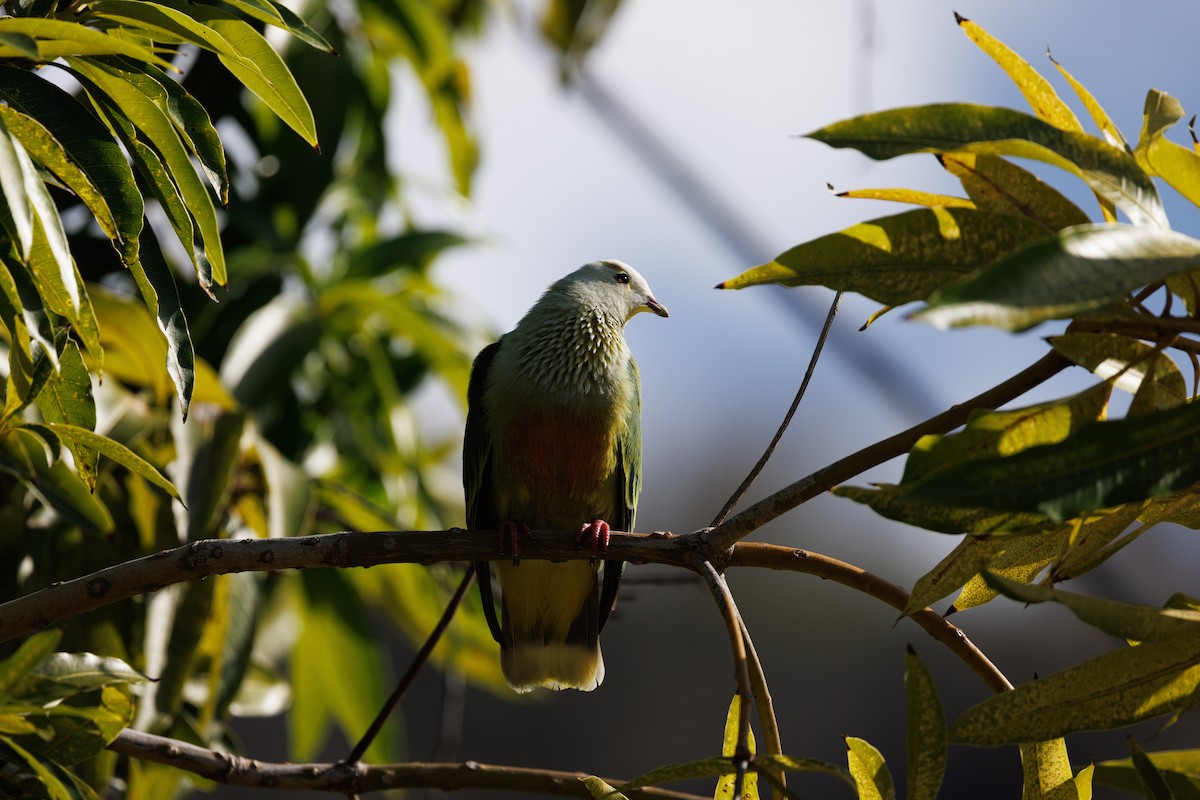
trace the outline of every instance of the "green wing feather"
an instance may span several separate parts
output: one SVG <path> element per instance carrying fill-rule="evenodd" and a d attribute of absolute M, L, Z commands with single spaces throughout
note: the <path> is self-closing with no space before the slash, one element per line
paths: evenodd
<path fill-rule="evenodd" d="M 619 530 L 629 532 L 634 530 L 637 504 L 641 489 L 642 446 L 641 415 L 641 389 L 640 374 L 636 363 L 631 357 L 628 362 L 631 380 L 634 390 L 623 432 L 616 441 L 618 466 L 620 481 L 619 493 L 623 504 L 621 518 L 609 521 L 611 525 Z M 599 627 L 601 631 L 615 604 L 624 565 L 622 561 L 605 560 L 601 592 Z"/>
<path fill-rule="evenodd" d="M 470 530 L 496 529 L 500 522 L 495 516 L 494 488 L 492 484 L 490 464 L 492 453 L 492 440 L 487 421 L 487 410 L 483 397 L 492 363 L 503 341 L 503 337 L 498 341 L 484 348 L 473 363 L 468 386 L 468 412 L 464 436 L 463 475 L 467 525 Z M 480 560 L 475 566 L 484 613 L 494 639 L 504 648 L 504 637 L 496 614 L 491 582 L 490 562 Z"/>

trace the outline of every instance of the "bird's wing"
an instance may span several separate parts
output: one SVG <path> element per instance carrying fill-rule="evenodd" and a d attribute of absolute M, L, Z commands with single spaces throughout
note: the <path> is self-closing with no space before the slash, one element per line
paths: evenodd
<path fill-rule="evenodd" d="M 631 357 L 628 362 L 633 393 L 621 434 L 616 441 L 618 480 L 618 518 L 609 522 L 620 531 L 630 532 L 634 529 L 638 499 L 641 489 L 642 441 L 641 420 L 641 389 L 640 374 L 636 363 Z M 599 623 L 601 631 L 615 605 L 619 584 L 624 567 L 624 561 L 605 561 L 599 611 L 600 615 Z"/>
<path fill-rule="evenodd" d="M 496 529 L 500 522 L 496 516 L 490 465 L 492 454 L 492 441 L 487 419 L 487 409 L 483 398 L 491 366 L 503 340 L 498 341 L 484 348 L 473 363 L 468 386 L 468 412 L 465 430 L 463 456 L 463 481 L 465 496 L 467 525 L 470 530 Z M 502 630 L 496 615 L 491 583 L 490 563 L 485 560 L 475 564 L 484 614 L 494 639 L 503 647 L 504 641 Z"/>

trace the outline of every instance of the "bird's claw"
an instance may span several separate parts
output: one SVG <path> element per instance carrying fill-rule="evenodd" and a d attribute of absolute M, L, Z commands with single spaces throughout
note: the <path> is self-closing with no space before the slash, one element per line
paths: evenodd
<path fill-rule="evenodd" d="M 576 534 L 575 541 L 577 546 L 581 544 L 585 537 L 589 540 L 592 558 L 590 563 L 595 564 L 595 559 L 606 551 L 610 542 L 610 525 L 602 519 L 596 519 L 589 523 L 584 523 Z"/>
<path fill-rule="evenodd" d="M 515 522 L 509 521 L 501 523 L 498 529 L 499 551 L 502 556 L 511 552 L 513 566 L 517 566 L 519 562 L 520 539 L 525 538 L 531 538 L 532 534 L 528 525 L 522 522 Z"/>

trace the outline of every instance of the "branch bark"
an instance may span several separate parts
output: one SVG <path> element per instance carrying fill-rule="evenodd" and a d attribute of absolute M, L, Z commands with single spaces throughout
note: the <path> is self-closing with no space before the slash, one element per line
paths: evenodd
<path fill-rule="evenodd" d="M 585 798 L 592 796 L 581 781 L 588 773 L 557 771 L 465 762 L 461 763 L 411 763 L 371 766 L 343 762 L 335 763 L 299 764 L 264 762 L 232 754 L 216 752 L 184 742 L 127 728 L 109 746 L 110 750 L 131 757 L 175 767 L 224 784 L 274 789 L 324 791 L 348 794 L 405 788 L 432 788 L 447 791 L 475 788 Z M 631 797 L 660 798 L 667 800 L 704 800 L 696 795 L 650 787 L 629 792 Z M 619 790 L 623 781 L 604 779 Z"/>
<path fill-rule="evenodd" d="M 942 413 L 889 438 L 866 447 L 776 492 L 730 518 L 709 533 L 709 545 L 714 552 L 727 551 L 748 534 L 788 511 L 864 471 L 905 453 L 924 435 L 945 433 L 965 423 L 971 411 L 982 408 L 995 409 L 1044 382 L 1072 364 L 1053 350 L 1029 367 L 1006 381 Z"/>

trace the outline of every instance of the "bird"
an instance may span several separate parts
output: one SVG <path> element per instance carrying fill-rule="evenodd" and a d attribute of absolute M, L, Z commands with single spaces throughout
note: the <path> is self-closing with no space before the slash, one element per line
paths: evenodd
<path fill-rule="evenodd" d="M 598 637 L 614 606 L 624 562 L 604 561 L 602 582 L 596 560 L 608 547 L 610 530 L 632 531 L 642 482 L 641 385 L 639 372 L 624 337 L 624 325 L 641 311 L 669 317 L 640 273 L 619 260 L 591 261 L 550 285 L 513 329 L 482 350 L 474 360 L 468 384 L 468 410 L 464 440 L 463 479 L 469 529 L 497 531 L 501 555 L 512 555 L 496 563 L 501 589 L 501 615 L 497 619 L 488 561 L 475 564 L 485 617 L 499 647 L 502 672 L 509 686 L 520 694 L 536 688 L 592 690 L 601 684 L 605 673 Z M 577 530 L 576 543 L 588 542 L 594 558 L 560 563 L 519 559 L 520 542 L 534 530 Z"/>

